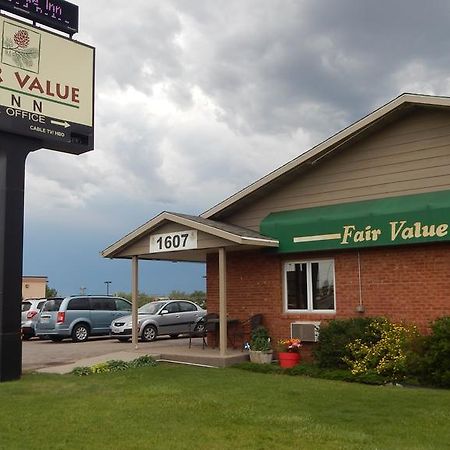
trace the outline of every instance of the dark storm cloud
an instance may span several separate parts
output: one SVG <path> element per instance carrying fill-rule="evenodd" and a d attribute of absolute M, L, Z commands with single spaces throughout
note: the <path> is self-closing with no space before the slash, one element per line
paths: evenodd
<path fill-rule="evenodd" d="M 409 63 L 414 62 L 431 68 L 443 78 L 448 76 L 449 57 L 448 42 L 449 3 L 442 1 L 427 3 L 419 1 L 389 1 L 373 2 L 324 0 L 320 1 L 232 1 L 217 7 L 216 2 L 177 2 L 183 13 L 192 18 L 201 38 L 208 42 L 211 49 L 203 58 L 196 58 L 197 63 L 188 75 L 223 109 L 223 119 L 232 126 L 246 132 L 280 133 L 300 127 L 322 134 L 357 118 L 379 103 L 399 94 L 402 90 L 402 83 L 394 83 L 392 77 Z M 310 108 L 320 111 L 318 115 L 308 113 Z"/>
<path fill-rule="evenodd" d="M 203 211 L 405 91 L 447 95 L 450 91 L 449 21 L 450 5 L 449 1 L 270 0 L 132 0 L 127 3 L 117 0 L 74 0 L 80 7 L 80 32 L 76 38 L 96 47 L 96 151 L 80 157 L 43 152 L 32 153 L 27 164 L 27 224 L 30 236 L 40 235 L 43 240 L 52 240 L 52 227 L 56 226 L 76 250 L 78 241 L 98 242 L 90 257 L 98 258 L 97 251 L 166 208 L 191 214 Z M 28 272 L 42 273 L 39 264 L 47 257 L 50 277 L 53 254 L 35 256 Z M 73 267 L 83 267 L 83 261 L 74 254 Z M 66 260 L 71 260 L 69 247 Z"/>

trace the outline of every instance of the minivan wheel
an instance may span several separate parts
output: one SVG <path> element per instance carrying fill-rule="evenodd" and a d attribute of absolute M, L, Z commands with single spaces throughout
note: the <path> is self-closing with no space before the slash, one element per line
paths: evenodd
<path fill-rule="evenodd" d="M 155 340 L 157 336 L 157 332 L 156 328 L 152 325 L 147 325 L 144 329 L 141 336 L 142 340 L 142 341 L 147 342 L 153 341 Z"/>
<path fill-rule="evenodd" d="M 73 328 L 71 336 L 72 337 L 72 341 L 77 342 L 83 342 L 87 340 L 89 336 L 89 329 L 87 325 L 85 324 L 78 324 Z"/>

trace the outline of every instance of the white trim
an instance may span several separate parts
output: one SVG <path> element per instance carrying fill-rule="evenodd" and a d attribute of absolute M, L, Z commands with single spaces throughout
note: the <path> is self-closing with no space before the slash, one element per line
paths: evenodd
<path fill-rule="evenodd" d="M 269 247 L 278 247 L 279 241 L 272 238 L 267 239 L 254 237 L 244 236 L 220 229 L 210 225 L 204 224 L 188 218 L 179 216 L 169 212 L 163 212 L 136 229 L 101 252 L 102 257 L 113 258 L 117 252 L 121 251 L 133 242 L 143 237 L 146 233 L 150 233 L 155 229 L 160 226 L 166 221 L 172 222 L 233 242 L 240 245 L 263 245 Z"/>
<path fill-rule="evenodd" d="M 317 314 L 332 315 L 336 314 L 336 288 L 335 265 L 335 260 L 332 258 L 324 258 L 322 259 L 294 260 L 287 260 L 283 261 L 283 312 L 286 314 L 311 314 L 315 315 Z M 312 277 L 311 264 L 316 263 L 320 263 L 322 262 L 331 262 L 333 271 L 333 287 L 334 309 L 321 310 L 313 309 L 313 294 Z M 307 309 L 288 309 L 287 274 L 287 268 L 288 264 L 306 264 L 307 288 Z"/>

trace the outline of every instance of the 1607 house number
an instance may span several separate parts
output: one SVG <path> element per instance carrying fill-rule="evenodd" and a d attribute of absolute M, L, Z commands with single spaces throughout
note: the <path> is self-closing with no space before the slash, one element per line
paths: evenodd
<path fill-rule="evenodd" d="M 197 230 L 187 230 L 185 231 L 175 232 L 171 233 L 159 234 L 152 235 L 150 238 L 150 253 L 166 252 L 184 250 L 189 249 L 193 249 L 197 248 Z"/>

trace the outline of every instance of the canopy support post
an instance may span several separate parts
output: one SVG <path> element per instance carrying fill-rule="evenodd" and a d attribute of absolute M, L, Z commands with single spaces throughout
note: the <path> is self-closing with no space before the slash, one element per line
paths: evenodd
<path fill-rule="evenodd" d="M 135 349 L 138 350 L 138 297 L 139 293 L 138 282 L 138 276 L 139 260 L 138 256 L 133 256 L 132 259 L 132 343 Z"/>
<path fill-rule="evenodd" d="M 220 332 L 219 339 L 219 347 L 221 356 L 225 356 L 227 352 L 227 308 L 226 285 L 226 252 L 225 248 L 219 248 L 219 328 Z"/>

